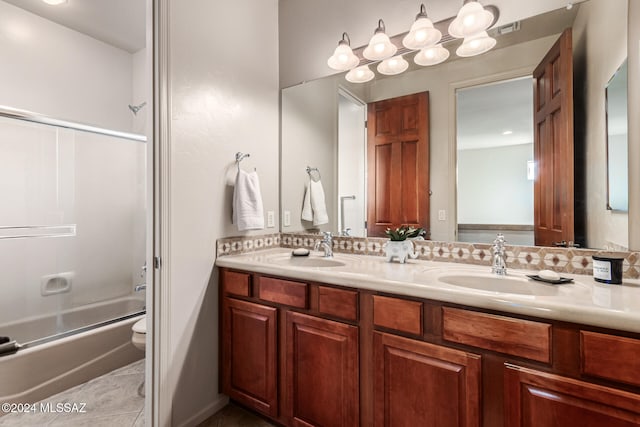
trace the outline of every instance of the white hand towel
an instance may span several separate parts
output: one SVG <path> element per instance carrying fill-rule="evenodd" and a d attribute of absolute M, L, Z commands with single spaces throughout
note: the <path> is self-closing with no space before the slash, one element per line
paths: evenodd
<path fill-rule="evenodd" d="M 313 213 L 311 205 L 311 194 L 310 187 L 309 183 L 305 183 L 305 190 L 301 215 L 301 219 L 305 221 L 313 221 Z"/>
<path fill-rule="evenodd" d="M 313 225 L 318 225 L 327 224 L 329 220 L 327 212 L 325 200 L 325 196 L 322 184 L 320 180 L 316 181 L 310 180 L 309 184 L 310 200 L 311 207 L 313 211 Z"/>
<path fill-rule="evenodd" d="M 233 223 L 237 225 L 239 231 L 259 229 L 264 229 L 264 216 L 263 205 L 257 172 L 253 171 L 248 173 L 240 169 L 236 177 L 233 198 Z"/>

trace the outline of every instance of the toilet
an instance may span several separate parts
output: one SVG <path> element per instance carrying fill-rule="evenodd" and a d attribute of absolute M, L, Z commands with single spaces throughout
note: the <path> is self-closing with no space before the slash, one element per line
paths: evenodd
<path fill-rule="evenodd" d="M 137 348 L 145 352 L 147 327 L 146 322 L 146 315 L 139 320 L 132 326 L 132 344 Z"/>

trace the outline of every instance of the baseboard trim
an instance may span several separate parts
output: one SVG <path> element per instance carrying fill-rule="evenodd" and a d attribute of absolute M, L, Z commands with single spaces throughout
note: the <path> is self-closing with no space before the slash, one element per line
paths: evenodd
<path fill-rule="evenodd" d="M 219 411 L 226 406 L 229 402 L 229 397 L 225 395 L 220 394 L 218 399 L 208 405 L 200 411 L 195 414 L 183 422 L 179 424 L 179 427 L 189 427 L 198 425 Z"/>

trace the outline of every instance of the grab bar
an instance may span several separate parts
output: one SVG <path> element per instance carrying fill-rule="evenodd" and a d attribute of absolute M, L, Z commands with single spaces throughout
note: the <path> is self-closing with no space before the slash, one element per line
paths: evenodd
<path fill-rule="evenodd" d="M 143 135 L 117 131 L 69 121 L 52 118 L 44 115 L 25 110 L 16 109 L 11 107 L 0 105 L 0 117 L 4 117 L 36 123 L 65 128 L 120 138 L 134 141 L 147 142 L 147 137 Z"/>

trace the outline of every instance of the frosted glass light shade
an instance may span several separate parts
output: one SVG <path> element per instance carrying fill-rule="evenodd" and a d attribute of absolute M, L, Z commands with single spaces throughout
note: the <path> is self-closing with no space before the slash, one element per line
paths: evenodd
<path fill-rule="evenodd" d="M 420 17 L 413 23 L 409 32 L 403 39 L 402 43 L 407 49 L 418 50 L 435 44 L 439 42 L 442 36 L 441 32 L 434 28 L 432 21 L 428 18 L 424 17 Z"/>
<path fill-rule="evenodd" d="M 353 69 L 348 72 L 345 77 L 347 81 L 354 83 L 362 83 L 370 81 L 374 78 L 374 72 L 369 69 L 368 65 L 364 65 Z"/>
<path fill-rule="evenodd" d="M 461 57 L 468 57 L 478 55 L 486 52 L 493 48 L 496 44 L 496 40 L 488 35 L 485 31 L 483 31 L 473 36 L 465 38 L 462 45 L 456 50 L 456 54 Z"/>
<path fill-rule="evenodd" d="M 51 5 L 60 5 L 64 3 L 67 3 L 68 0 L 41 0 L 45 3 Z"/>
<path fill-rule="evenodd" d="M 467 3 L 461 8 L 456 17 L 449 25 L 448 32 L 452 37 L 459 38 L 465 38 L 486 30 L 492 24 L 494 17 L 492 13 L 484 8 L 478 1 L 472 1 Z"/>
<path fill-rule="evenodd" d="M 333 55 L 328 59 L 327 63 L 329 67 L 335 70 L 341 71 L 345 71 L 351 69 L 355 67 L 359 64 L 360 60 L 353 52 L 349 45 L 345 42 L 341 41 L 336 48 Z"/>
<path fill-rule="evenodd" d="M 397 47 L 392 44 L 388 36 L 382 31 L 376 31 L 376 32 L 363 52 L 363 56 L 368 59 L 374 61 L 382 60 L 393 56 L 397 51 Z"/>
<path fill-rule="evenodd" d="M 401 56 L 403 55 L 399 55 L 385 60 L 380 63 L 377 67 L 378 72 L 385 75 L 394 75 L 399 74 L 405 71 L 408 67 L 408 62 Z"/>
<path fill-rule="evenodd" d="M 423 66 L 430 66 L 438 64 L 444 62 L 450 56 L 450 52 L 446 49 L 440 44 L 423 49 L 418 52 L 414 58 L 414 62 L 418 65 Z"/>

